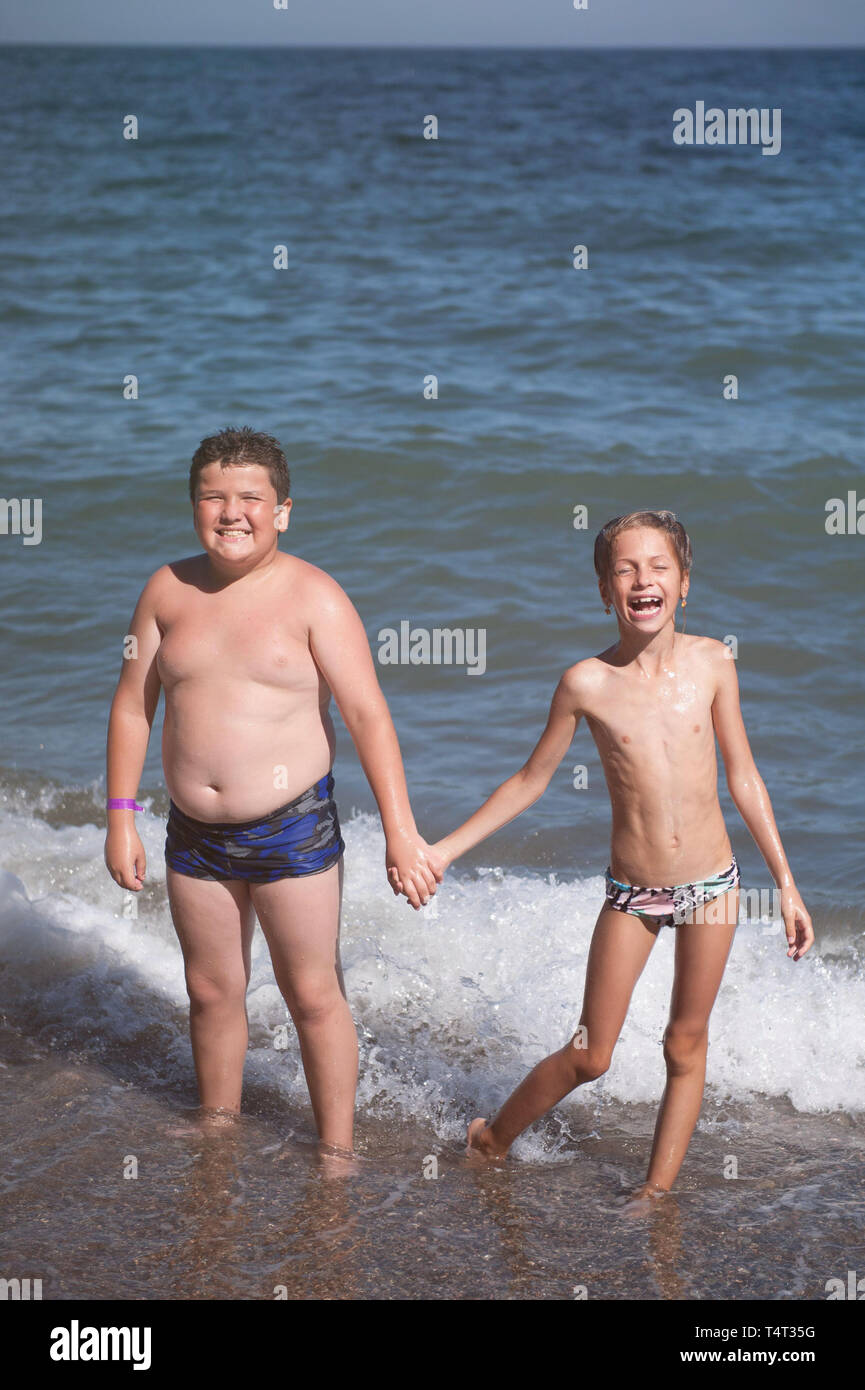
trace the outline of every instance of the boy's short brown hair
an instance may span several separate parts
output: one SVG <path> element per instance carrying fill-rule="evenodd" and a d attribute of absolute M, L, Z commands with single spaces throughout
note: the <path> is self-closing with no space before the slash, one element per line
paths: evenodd
<path fill-rule="evenodd" d="M 204 438 L 193 456 L 189 476 L 190 499 L 195 503 L 197 486 L 202 470 L 212 463 L 219 462 L 223 468 L 242 465 L 259 465 L 266 468 L 276 492 L 278 505 L 290 496 L 290 476 L 285 456 L 277 440 L 271 435 L 253 431 L 249 426 L 239 427 L 225 427 L 218 433 Z"/>
<path fill-rule="evenodd" d="M 669 539 L 683 575 L 689 573 L 693 560 L 693 548 L 689 537 L 673 512 L 666 510 L 654 511 L 637 511 L 613 519 L 605 524 L 597 535 L 594 546 L 594 565 L 599 578 L 604 581 L 608 579 L 612 561 L 612 547 L 614 539 L 625 530 L 646 527 L 661 530 Z"/>

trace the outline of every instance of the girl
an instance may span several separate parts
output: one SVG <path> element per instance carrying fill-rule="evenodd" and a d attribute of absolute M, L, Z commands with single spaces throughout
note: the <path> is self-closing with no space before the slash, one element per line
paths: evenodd
<path fill-rule="evenodd" d="M 635 1197 L 668 1192 L 677 1177 L 698 1117 L 704 1088 L 709 1020 L 737 925 L 739 873 L 718 801 L 715 737 L 721 750 L 730 794 L 777 884 L 790 959 L 800 960 L 813 943 L 812 924 L 789 869 L 766 789 L 753 760 L 740 712 L 735 664 L 725 643 L 674 630 L 678 602 L 685 608 L 692 558 L 691 540 L 672 512 L 635 512 L 606 523 L 595 541 L 595 565 L 605 611 L 615 610 L 620 637 L 612 647 L 567 669 L 554 692 L 546 728 L 525 766 L 504 782 L 472 817 L 433 847 L 444 867 L 518 815 L 541 796 L 570 745 L 580 719 L 585 718 L 601 756 L 612 807 L 612 839 L 604 902 L 591 939 L 580 1025 L 573 1039 L 534 1068 L 491 1122 L 475 1118 L 468 1130 L 469 1153 L 491 1159 L 502 1158 L 520 1133 L 575 1088 L 607 1071 L 635 986 L 661 928 L 676 927 L 674 984 L 664 1046 L 667 1076 L 645 1183 Z"/>

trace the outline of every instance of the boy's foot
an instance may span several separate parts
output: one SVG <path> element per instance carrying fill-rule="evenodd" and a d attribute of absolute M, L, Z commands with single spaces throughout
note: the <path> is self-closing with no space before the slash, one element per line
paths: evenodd
<path fill-rule="evenodd" d="M 319 1141 L 317 1148 L 317 1159 L 324 1174 L 328 1177 L 338 1177 L 355 1175 L 359 1170 L 361 1161 L 358 1154 L 353 1151 L 339 1146 Z"/>
<path fill-rule="evenodd" d="M 468 1126 L 466 1154 L 473 1159 L 503 1161 L 507 1155 L 497 1151 L 493 1141 L 485 1118 L 476 1118 Z"/>
<path fill-rule="evenodd" d="M 208 1107 L 200 1106 L 198 1114 L 200 1121 L 215 1128 L 235 1124 L 245 1118 L 241 1111 L 226 1107 Z"/>
<path fill-rule="evenodd" d="M 177 1123 L 164 1126 L 162 1131 L 172 1137 L 185 1137 L 231 1126 L 245 1118 L 240 1111 L 235 1111 L 222 1108 L 206 1108 L 200 1106 L 193 1111 L 188 1113 Z"/>

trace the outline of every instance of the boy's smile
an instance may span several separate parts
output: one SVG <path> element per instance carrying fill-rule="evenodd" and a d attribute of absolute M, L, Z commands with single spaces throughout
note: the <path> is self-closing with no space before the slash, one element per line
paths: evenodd
<path fill-rule="evenodd" d="M 217 528 L 217 534 L 222 539 L 233 543 L 240 541 L 252 535 L 252 529 L 245 529 L 234 526 L 232 527 L 223 527 Z"/>

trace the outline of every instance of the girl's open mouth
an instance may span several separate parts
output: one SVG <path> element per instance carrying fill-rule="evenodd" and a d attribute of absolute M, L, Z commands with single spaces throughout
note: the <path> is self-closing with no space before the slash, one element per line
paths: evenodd
<path fill-rule="evenodd" d="M 657 597 L 632 598 L 628 602 L 628 612 L 635 617 L 646 616 L 652 616 L 660 613 L 663 607 L 663 600 Z"/>

